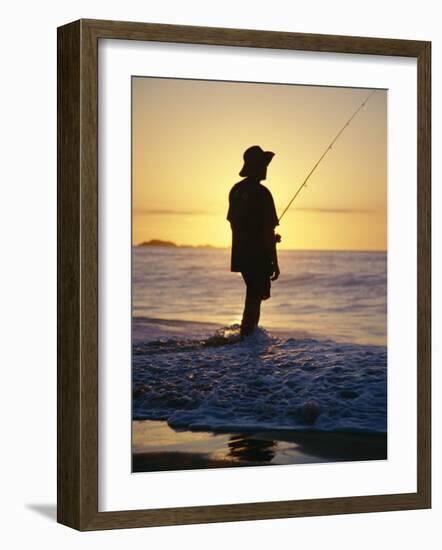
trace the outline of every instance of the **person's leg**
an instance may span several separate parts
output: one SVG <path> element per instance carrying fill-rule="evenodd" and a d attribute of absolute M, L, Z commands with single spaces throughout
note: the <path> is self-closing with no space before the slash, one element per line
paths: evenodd
<path fill-rule="evenodd" d="M 255 314 L 255 328 L 257 328 L 259 323 L 260 315 L 261 300 L 257 300 L 257 304 Z"/>
<path fill-rule="evenodd" d="M 245 305 L 241 325 L 241 336 L 247 336 L 253 333 L 258 324 L 260 312 L 260 306 L 261 300 L 251 296 L 246 295 Z"/>

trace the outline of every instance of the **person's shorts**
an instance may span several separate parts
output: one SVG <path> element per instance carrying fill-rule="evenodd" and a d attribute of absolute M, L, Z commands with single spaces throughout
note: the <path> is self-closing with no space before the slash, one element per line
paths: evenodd
<path fill-rule="evenodd" d="M 248 271 L 246 272 L 241 272 L 241 273 L 246 285 L 247 291 L 246 290 L 247 297 L 250 297 L 262 300 L 267 300 L 270 296 L 270 290 L 271 286 L 270 275 L 267 271 Z"/>

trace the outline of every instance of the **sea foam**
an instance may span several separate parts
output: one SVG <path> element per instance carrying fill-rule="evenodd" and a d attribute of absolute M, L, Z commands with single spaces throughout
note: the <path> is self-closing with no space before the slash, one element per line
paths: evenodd
<path fill-rule="evenodd" d="M 387 352 L 385 346 L 345 343 L 302 337 L 291 338 L 275 336 L 261 328 L 241 342 L 238 325 L 221 328 L 207 338 L 168 338 L 133 343 L 133 419 L 166 420 L 171 427 L 178 429 L 245 432 L 260 430 L 306 430 L 387 433 Z"/>

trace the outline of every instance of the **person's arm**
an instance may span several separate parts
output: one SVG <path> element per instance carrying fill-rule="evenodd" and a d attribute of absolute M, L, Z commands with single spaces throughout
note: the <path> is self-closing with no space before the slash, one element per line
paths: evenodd
<path fill-rule="evenodd" d="M 266 239 L 269 253 L 272 263 L 273 270 L 272 273 L 271 280 L 275 281 L 279 278 L 280 272 L 277 254 L 277 247 L 276 249 L 277 242 L 280 242 L 281 238 L 280 236 L 275 234 L 275 228 L 279 223 L 273 198 L 271 193 L 268 190 L 267 199 L 267 218 L 268 228 L 266 231 Z"/>
<path fill-rule="evenodd" d="M 266 231 L 266 243 L 269 254 L 272 262 L 272 266 L 273 270 L 271 276 L 271 280 L 275 281 L 279 278 L 280 272 L 278 261 L 276 243 L 276 238 L 275 233 L 273 228 L 268 228 Z"/>
<path fill-rule="evenodd" d="M 276 236 L 274 230 L 272 230 L 272 252 L 273 272 L 271 278 L 272 281 L 276 281 L 279 278 L 280 272 L 277 254 L 277 248 L 276 244 L 277 244 Z"/>

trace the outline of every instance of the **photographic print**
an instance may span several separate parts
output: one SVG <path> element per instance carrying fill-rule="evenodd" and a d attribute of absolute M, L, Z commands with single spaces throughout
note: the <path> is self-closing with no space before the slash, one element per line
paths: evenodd
<path fill-rule="evenodd" d="M 338 87 L 199 80 L 136 76 L 132 78 L 132 466 L 134 472 L 375 460 L 387 460 L 387 90 Z"/>

